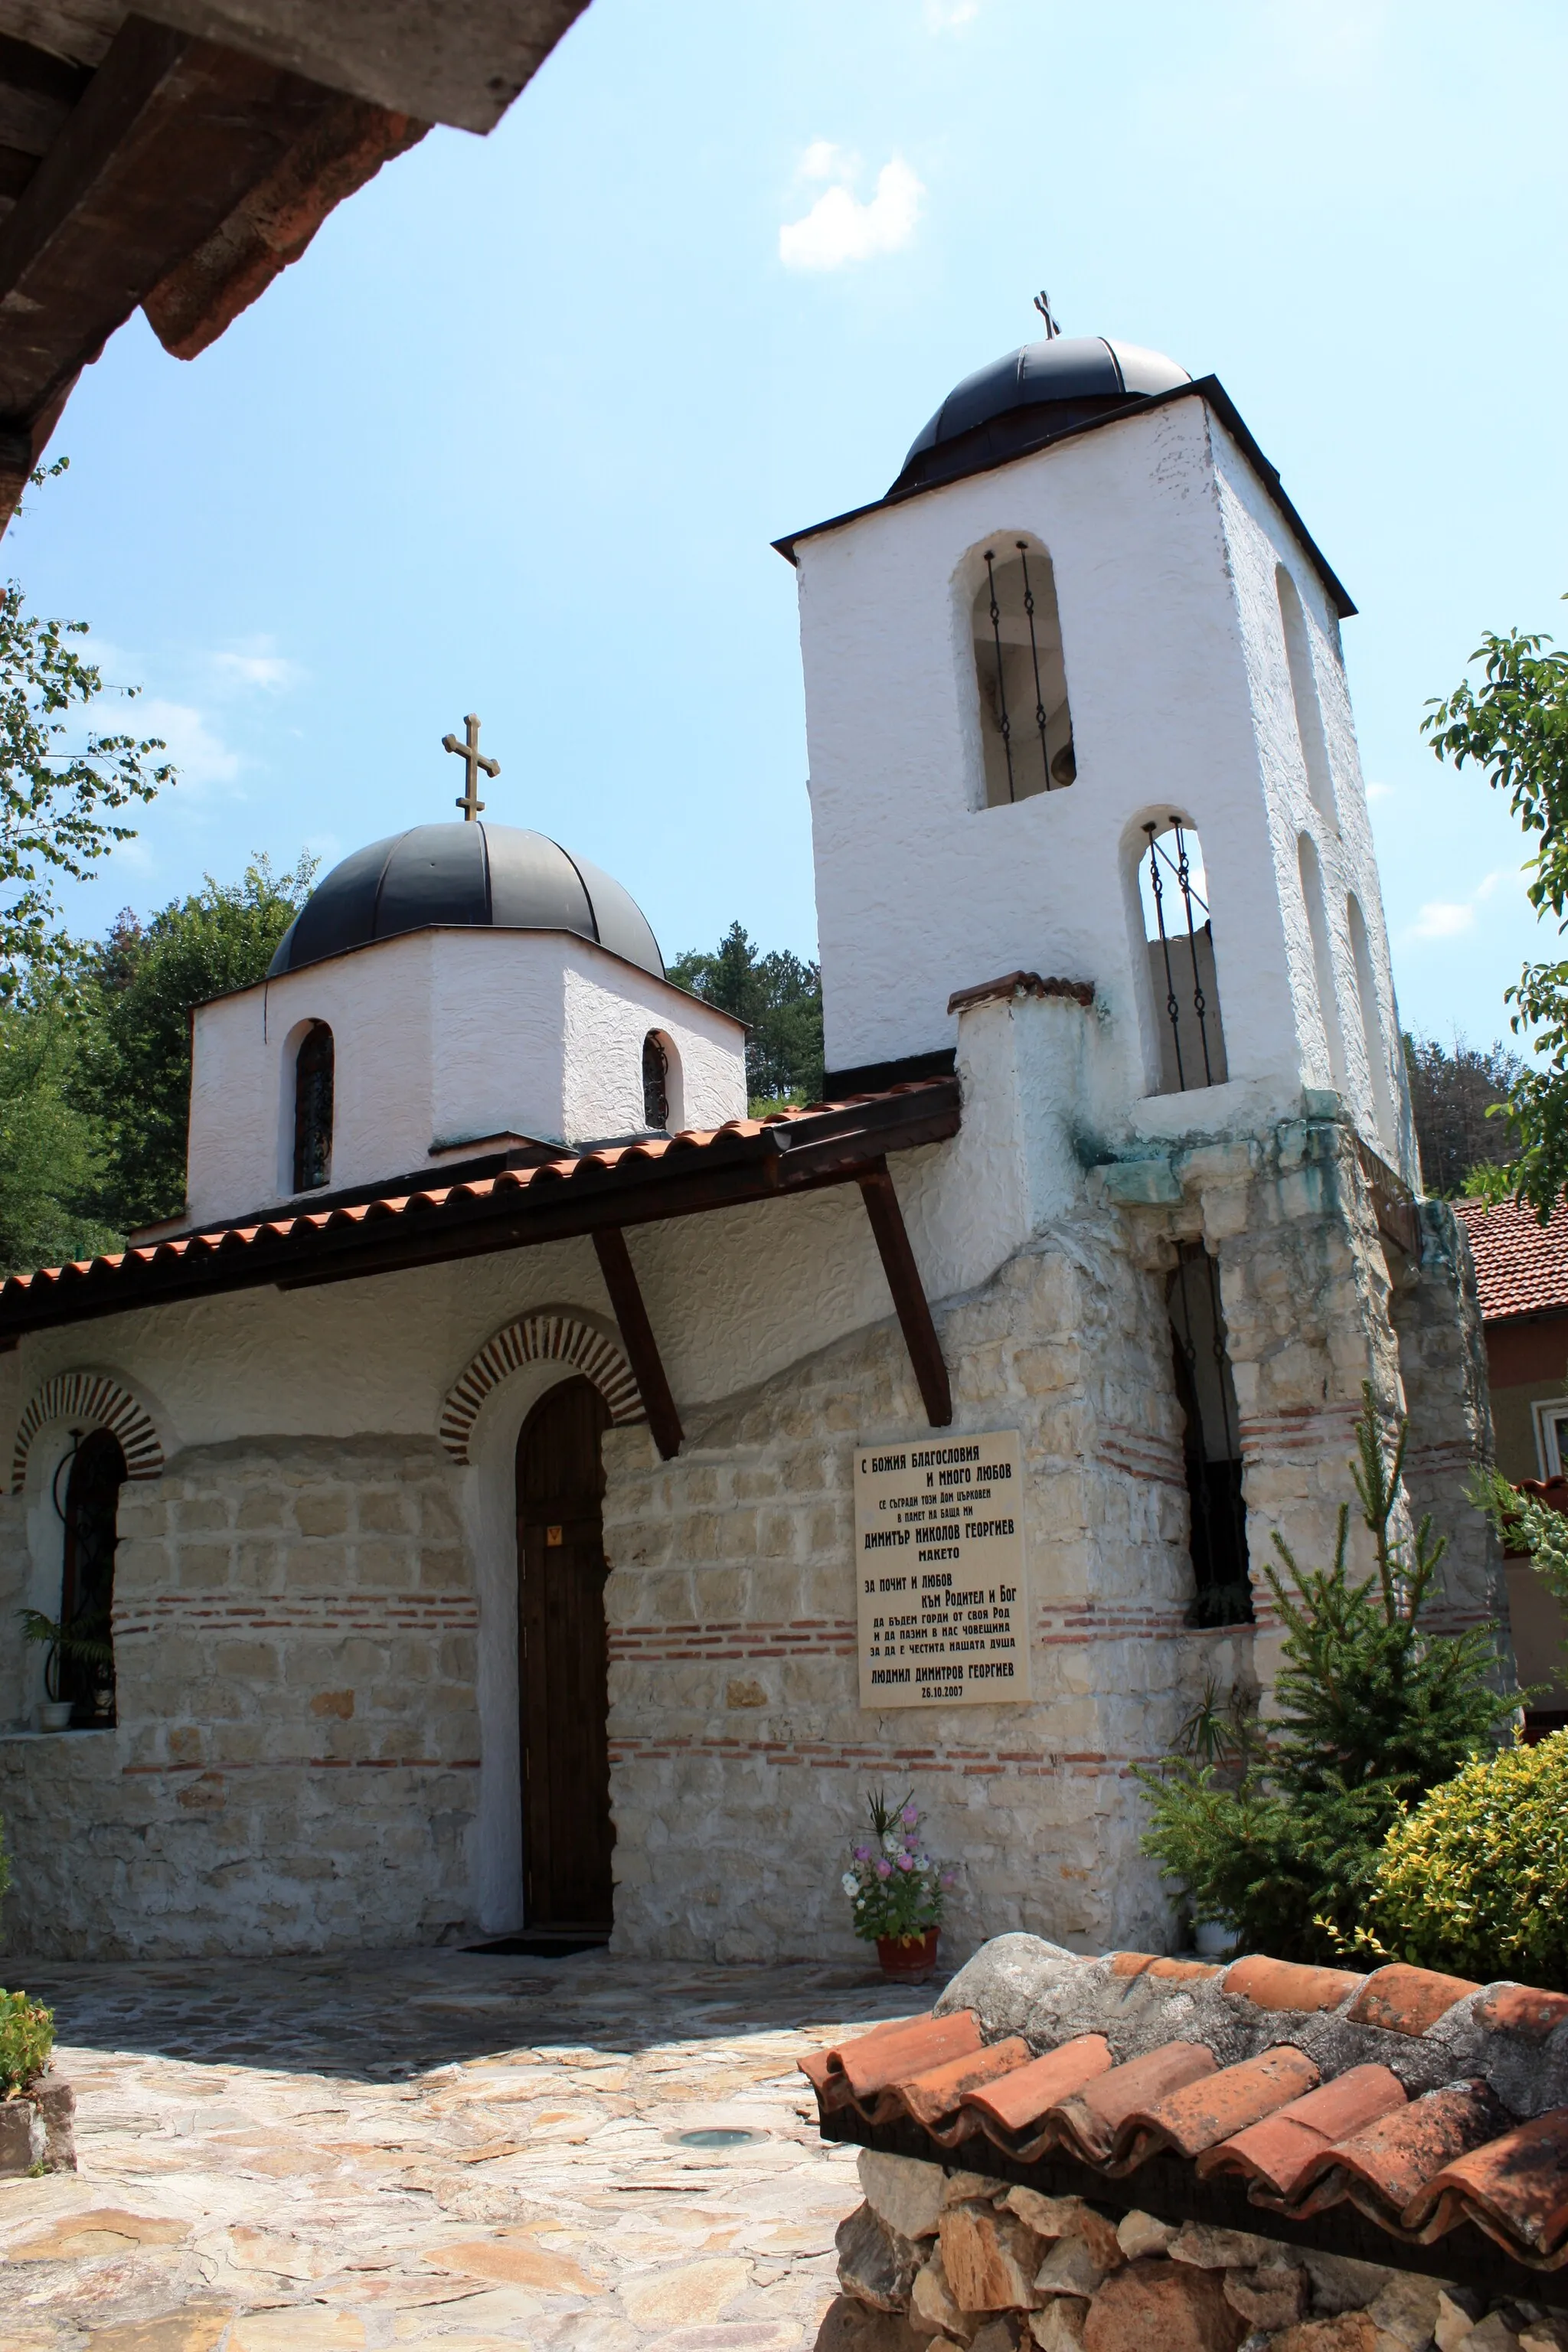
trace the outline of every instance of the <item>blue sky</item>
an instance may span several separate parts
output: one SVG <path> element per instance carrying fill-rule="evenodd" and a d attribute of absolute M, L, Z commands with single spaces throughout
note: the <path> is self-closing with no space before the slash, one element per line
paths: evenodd
<path fill-rule="evenodd" d="M 1563 256 L 1568 19 L 1559 6 L 1195 0 L 1092 10 L 1019 0 L 596 0 L 489 140 L 439 129 L 333 216 L 306 256 L 198 362 L 173 362 L 136 320 L 84 376 L 56 443 L 71 473 L 33 500 L 5 551 L 37 606 L 89 618 L 109 674 L 138 682 L 184 776 L 68 911 L 83 931 L 238 869 L 255 848 L 289 864 L 305 843 L 329 860 L 375 835 L 449 813 L 461 772 L 438 743 L 473 709 L 503 767 L 489 813 L 547 831 L 619 875 L 645 904 L 667 952 L 712 941 L 737 915 L 764 944 L 812 950 L 814 921 L 793 578 L 770 540 L 882 491 L 915 432 L 954 380 L 1032 334 L 1031 294 L 1045 284 L 1068 331 L 1121 334 L 1221 377 L 1362 610 L 1344 632 L 1406 1022 L 1486 1041 L 1504 1028 L 1501 991 L 1538 937 L 1518 879 L 1522 843 L 1479 782 L 1440 772 L 1416 734 L 1424 699 L 1449 686 L 1487 625 L 1568 630 Z"/>

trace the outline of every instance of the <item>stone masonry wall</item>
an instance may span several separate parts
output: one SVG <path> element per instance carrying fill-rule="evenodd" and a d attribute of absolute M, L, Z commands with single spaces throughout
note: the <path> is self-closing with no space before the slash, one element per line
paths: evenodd
<path fill-rule="evenodd" d="M 1435 1532 L 1448 1538 L 1443 1567 L 1443 1600 L 1432 1613 L 1432 1624 L 1447 1632 L 1489 1622 L 1507 1626 L 1507 1600 L 1500 1545 L 1488 1519 L 1469 1503 L 1465 1491 L 1478 1465 L 1494 1460 L 1485 1339 L 1468 1236 L 1450 1206 L 1443 1201 L 1421 1203 L 1423 1249 L 1420 1267 L 1407 1266 L 1395 1288 L 1393 1304 L 1406 1407 L 1412 1423 L 1405 1469 L 1413 1517 L 1431 1513 Z"/>
<path fill-rule="evenodd" d="M 314 1950 L 430 1943 L 466 1926 L 479 1748 L 475 1700 L 477 1610 L 451 1494 L 452 1473 L 435 1441 L 251 1441 L 185 1452 L 159 1479 L 122 1489 L 114 1615 L 119 1728 L 0 1739 L 0 1804 L 16 1881 L 5 1912 L 7 1949 L 45 1957 L 107 1957 Z"/>
<path fill-rule="evenodd" d="M 1017 1427 L 1033 1617 L 1031 1701 L 861 1712 L 855 1654 L 852 1460 L 856 1439 L 924 1433 L 924 1420 L 896 1326 L 879 1327 L 708 1414 L 687 1412 L 688 1440 L 676 1461 L 652 1465 L 643 1432 L 612 1432 L 606 1443 L 612 1779 L 616 1827 L 616 1948 L 665 1956 L 734 1958 L 852 1953 L 839 1874 L 871 1789 L 913 1792 L 929 1812 L 931 1850 L 960 1865 L 946 1937 L 953 1952 L 1015 1926 L 1083 1946 L 1167 1937 L 1171 1924 L 1156 1873 L 1137 1851 L 1144 1808 L 1130 1766 L 1165 1753 L 1211 1666 L 1226 1680 L 1239 1672 L 1250 1631 L 1194 1633 L 1184 1622 L 1193 1586 L 1163 1259 L 1143 1250 L 1129 1220 L 1097 1204 L 1053 1227 L 980 1290 L 937 1313 L 956 1405 L 952 1433 Z"/>
<path fill-rule="evenodd" d="M 847 1952 L 849 1939 L 837 1877 L 869 1789 L 915 1790 L 932 1853 L 960 1863 L 945 1947 L 955 1957 L 984 1937 L 1024 1927 L 1078 1948 L 1121 1941 L 1164 1949 L 1175 1925 L 1158 1878 L 1138 1850 L 1145 1816 L 1132 1766 L 1167 1755 L 1205 1684 L 1268 1695 L 1280 1633 L 1263 1571 L 1277 1530 L 1305 1567 L 1328 1563 L 1366 1383 L 1390 1433 L 1403 1409 L 1402 1344 L 1411 1386 L 1418 1507 L 1441 1463 L 1451 1484 L 1486 1429 L 1462 1269 L 1434 1253 L 1396 1334 L 1389 1266 L 1351 1130 L 1331 1118 L 1289 1122 L 1263 1139 L 1196 1144 L 1091 1176 L 1080 1209 L 1049 1226 L 982 1289 L 936 1313 L 955 1399 L 954 1433 L 1016 1425 L 1022 1440 L 1034 1695 L 1026 1706 L 861 1711 L 857 1701 L 851 1458 L 856 1441 L 921 1433 L 922 1418 L 896 1328 L 881 1326 L 710 1413 L 690 1412 L 681 1456 L 653 1465 L 643 1433 L 611 1433 L 606 1511 L 617 1948 L 659 1955 L 726 1958 Z M 1189 1629 L 1188 1517 L 1164 1288 L 1178 1241 L 1200 1236 L 1216 1257 L 1238 1404 L 1257 1628 Z M 1479 1614 L 1501 1600 L 1461 1555 L 1459 1587 Z"/>
<path fill-rule="evenodd" d="M 1538 2304 L 1489 2295 L 1470 2283 L 1286 2243 L 1265 2235 L 1192 2220 L 1173 2225 L 1145 2210 L 1048 2195 L 964 2168 L 863 2149 L 858 2168 L 865 2200 L 837 2229 L 838 2280 L 847 2302 L 833 2316 L 831 2340 L 868 2352 L 917 2352 L 921 2343 L 973 2352 L 1563 2352 L 1568 2318 Z"/>

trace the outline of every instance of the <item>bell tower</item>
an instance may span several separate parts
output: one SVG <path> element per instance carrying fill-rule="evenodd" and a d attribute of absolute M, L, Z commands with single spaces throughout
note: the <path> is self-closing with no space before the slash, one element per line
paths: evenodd
<path fill-rule="evenodd" d="M 953 997 L 1014 972 L 1094 983 L 1100 1117 L 1114 1135 L 1251 1132 L 1301 1114 L 1304 1093 L 1334 1094 L 1367 1143 L 1411 1181 L 1416 1171 L 1380 889 L 1338 629 L 1353 607 L 1217 380 L 1195 379 L 1163 355 L 1100 338 L 1050 336 L 979 371 L 953 390 L 919 436 L 885 497 L 778 542 L 798 572 L 827 1064 L 838 1083 L 871 1084 L 942 1064 L 958 1039 Z"/>

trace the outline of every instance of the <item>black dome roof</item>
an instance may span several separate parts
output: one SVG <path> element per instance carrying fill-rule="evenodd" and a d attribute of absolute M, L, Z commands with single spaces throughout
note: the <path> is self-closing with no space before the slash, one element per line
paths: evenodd
<path fill-rule="evenodd" d="M 1027 344 L 971 374 L 955 387 L 914 441 L 892 490 L 953 479 L 1037 444 L 1040 440 L 1142 397 L 1171 390 L 1192 380 L 1186 371 L 1162 353 L 1098 337 L 1056 337 Z"/>
<path fill-rule="evenodd" d="M 278 946 L 268 977 L 275 977 L 332 955 L 429 926 L 566 930 L 596 943 L 661 979 L 663 961 L 650 926 L 628 893 L 616 880 L 534 831 L 479 822 L 422 824 L 363 847 L 336 866 L 315 888 Z"/>

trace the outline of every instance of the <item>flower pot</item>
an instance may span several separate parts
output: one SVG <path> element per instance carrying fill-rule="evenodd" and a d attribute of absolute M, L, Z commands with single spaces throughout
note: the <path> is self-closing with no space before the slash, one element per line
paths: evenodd
<path fill-rule="evenodd" d="M 62 1732 L 69 1727 L 74 1711 L 74 1702 L 46 1700 L 39 1705 L 40 1728 L 46 1732 Z"/>
<path fill-rule="evenodd" d="M 935 1971 L 941 1927 L 932 1927 L 919 1935 L 904 1938 L 877 1937 L 877 1949 L 883 1976 L 892 1981 L 916 1983 L 926 1982 Z"/>

